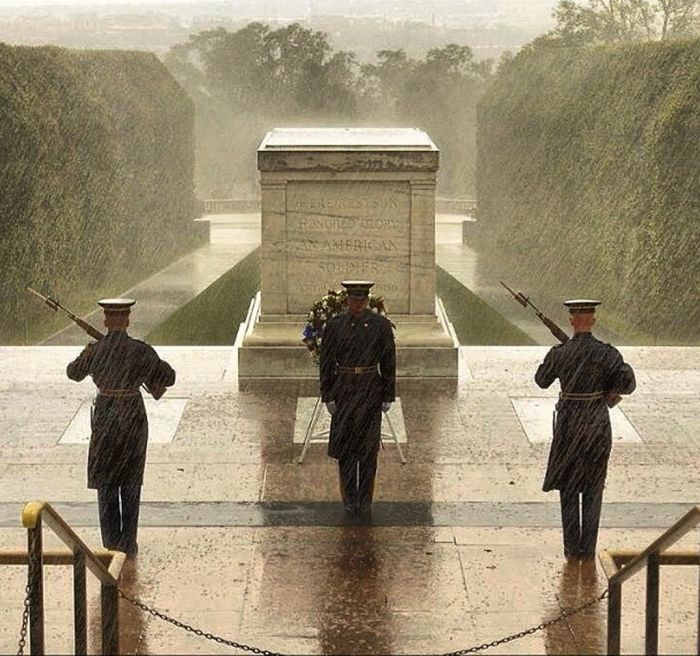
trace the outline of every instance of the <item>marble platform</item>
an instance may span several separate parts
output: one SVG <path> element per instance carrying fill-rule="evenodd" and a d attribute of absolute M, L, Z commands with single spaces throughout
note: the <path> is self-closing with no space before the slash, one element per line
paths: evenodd
<path fill-rule="evenodd" d="M 458 381 L 398 381 L 408 463 L 401 466 L 389 443 L 380 458 L 373 525 L 345 526 L 339 506 L 336 468 L 322 443 L 311 445 L 304 464 L 298 465 L 299 399 L 313 399 L 318 387 L 314 380 L 238 382 L 232 347 L 156 347 L 178 372 L 177 383 L 163 399 L 186 401 L 172 439 L 149 446 L 141 512 L 139 556 L 124 570 L 123 589 L 173 616 L 230 639 L 287 654 L 426 654 L 460 650 L 533 626 L 602 592 L 606 580 L 596 562 L 567 564 L 562 555 L 557 495 L 540 491 L 549 445 L 534 438 L 519 399 L 542 399 L 541 410 L 528 409 L 536 424 L 545 420 L 557 390 L 538 390 L 531 378 L 547 347 L 460 347 Z M 700 438 L 696 430 L 700 407 L 700 348 L 621 347 L 637 374 L 638 390 L 618 406 L 639 438 L 617 440 L 613 446 L 603 510 L 599 548 L 642 548 L 700 500 Z M 62 440 L 77 411 L 91 400 L 94 389 L 89 381 L 77 384 L 65 379 L 65 366 L 79 347 L 0 347 L 0 549 L 23 548 L 27 538 L 18 521 L 22 502 L 39 497 L 51 501 L 90 546 L 99 546 L 95 492 L 85 488 L 86 445 Z M 689 653 L 696 647 L 697 569 L 672 567 L 662 572 L 661 653 Z M 605 654 L 606 602 L 586 613 L 487 653 Z M 232 653 L 219 646 L 122 604 L 122 654 Z M 72 652 L 70 568 L 53 568 L 46 574 L 48 651 Z M 20 568 L 0 567 L 0 653 L 15 653 L 25 573 Z M 623 597 L 623 654 L 643 651 L 644 575 L 627 583 Z M 99 634 L 99 593 L 90 578 L 91 650 Z M 686 537 L 678 548 L 698 548 L 698 531 Z"/>

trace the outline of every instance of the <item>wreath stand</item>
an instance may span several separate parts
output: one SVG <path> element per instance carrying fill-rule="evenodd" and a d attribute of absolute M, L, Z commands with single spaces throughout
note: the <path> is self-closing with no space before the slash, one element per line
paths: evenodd
<path fill-rule="evenodd" d="M 321 415 L 322 410 L 321 397 L 319 396 L 316 400 L 310 421 L 305 434 L 302 451 L 297 461 L 298 464 L 302 464 L 309 446 L 312 441 L 321 441 L 321 439 L 329 437 L 330 430 L 314 432 Z M 398 439 L 398 436 L 394 428 L 388 413 L 382 412 L 382 419 L 386 418 L 390 433 L 381 432 L 380 443 L 381 448 L 383 448 L 383 438 L 393 439 L 397 449 L 401 464 L 406 464 L 406 460 Z"/>

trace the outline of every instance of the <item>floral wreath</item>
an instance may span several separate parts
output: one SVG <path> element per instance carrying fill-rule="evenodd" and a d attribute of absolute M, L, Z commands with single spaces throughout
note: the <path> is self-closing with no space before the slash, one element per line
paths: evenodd
<path fill-rule="evenodd" d="M 344 313 L 347 309 L 346 300 L 348 292 L 344 289 L 338 291 L 330 290 L 320 299 L 313 304 L 307 316 L 307 324 L 303 331 L 302 340 L 312 355 L 314 364 L 318 366 L 320 362 L 320 349 L 326 322 L 335 316 Z M 387 316 L 385 305 L 382 297 L 369 294 L 369 309 L 383 316 Z"/>

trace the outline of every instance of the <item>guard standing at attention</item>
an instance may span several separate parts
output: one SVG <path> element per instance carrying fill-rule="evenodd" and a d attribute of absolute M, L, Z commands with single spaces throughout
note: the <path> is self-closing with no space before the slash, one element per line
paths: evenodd
<path fill-rule="evenodd" d="M 395 397 L 395 344 L 392 325 L 387 318 L 368 309 L 369 291 L 374 284 L 370 281 L 345 281 L 341 284 L 346 288 L 348 311 L 332 318 L 326 323 L 320 350 L 320 375 L 321 397 L 332 416 L 328 452 L 329 456 L 338 459 L 341 496 L 345 511 L 348 515 L 367 514 L 371 511 L 378 456 L 381 440 L 381 413 L 388 412 Z"/>
<path fill-rule="evenodd" d="M 137 536 L 140 497 L 145 465 L 148 435 L 148 423 L 143 400 L 139 388 L 143 383 L 157 400 L 175 381 L 175 373 L 168 363 L 160 359 L 151 346 L 128 335 L 130 309 L 135 303 L 133 299 L 119 298 L 98 300 L 104 312 L 104 324 L 109 332 L 97 342 L 89 344 L 74 361 L 67 366 L 67 374 L 70 379 L 80 381 L 90 374 L 98 389 L 91 417 L 92 430 L 88 458 L 88 487 L 97 490 L 102 541 L 105 548 L 122 551 L 132 558 L 138 551 Z"/>
<path fill-rule="evenodd" d="M 569 320 L 575 334 L 565 343 L 552 347 L 537 371 L 534 379 L 540 387 L 547 388 L 559 377 L 561 390 L 556 408 L 553 439 L 543 487 L 544 491 L 558 489 L 560 493 L 564 548 L 565 557 L 593 557 L 595 552 L 608 462 L 612 444 L 612 434 L 607 403 L 618 395 L 633 393 L 636 384 L 633 370 L 624 360 L 617 349 L 596 339 L 591 332 L 595 319 L 595 309 L 601 302 L 596 300 L 578 299 L 564 302 L 570 313 Z"/>

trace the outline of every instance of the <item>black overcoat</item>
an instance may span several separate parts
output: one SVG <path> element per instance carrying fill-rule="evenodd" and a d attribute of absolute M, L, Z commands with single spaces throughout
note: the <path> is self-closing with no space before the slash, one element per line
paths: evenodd
<path fill-rule="evenodd" d="M 148 422 L 141 394 L 120 398 L 98 394 L 93 409 L 91 434 L 88 457 L 88 488 L 143 483 L 148 435 Z M 73 380 L 80 381 L 90 374 L 99 389 L 106 390 L 138 389 L 142 383 L 149 385 L 172 386 L 175 381 L 175 373 L 168 363 L 162 360 L 151 346 L 129 336 L 123 330 L 109 333 L 98 342 L 88 345 L 75 360 L 67 366 L 67 376 Z"/>
<path fill-rule="evenodd" d="M 608 408 L 604 399 L 585 401 L 560 399 L 556 406 L 556 419 L 543 490 L 595 491 L 601 489 L 605 481 L 612 440 Z M 562 393 L 572 393 L 615 392 L 619 394 L 630 394 L 635 388 L 635 379 L 633 370 L 624 360 L 616 348 L 597 339 L 590 333 L 576 333 L 570 340 L 551 349 L 536 372 L 535 381 L 541 388 L 547 388 L 559 377 Z"/>
<path fill-rule="evenodd" d="M 396 365 L 395 360 L 395 343 L 392 326 L 389 320 L 375 312 L 367 310 L 357 319 L 349 312 L 334 317 L 327 322 L 322 339 L 320 353 L 320 376 L 321 396 L 324 403 L 335 401 L 336 409 L 331 421 L 328 455 L 334 458 L 355 457 L 376 454 L 380 446 L 381 434 L 381 407 L 383 402 L 393 402 L 395 398 Z M 373 366 L 379 364 L 379 372 L 370 374 L 345 374 L 337 372 L 337 367 Z"/>

